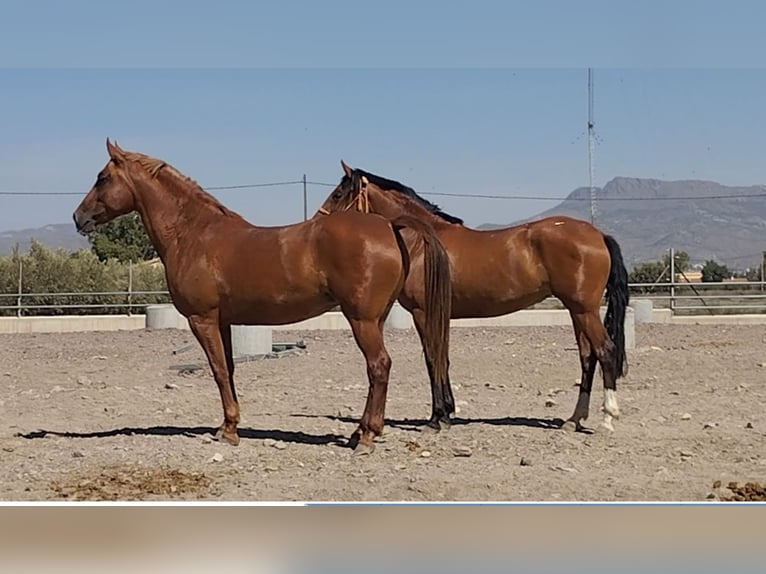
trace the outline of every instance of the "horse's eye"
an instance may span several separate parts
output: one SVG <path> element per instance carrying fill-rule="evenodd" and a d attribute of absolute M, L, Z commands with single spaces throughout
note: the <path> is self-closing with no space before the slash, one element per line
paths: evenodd
<path fill-rule="evenodd" d="M 337 191 L 332 196 L 334 200 L 340 200 L 342 197 L 342 192 L 338 191 Z"/>
<path fill-rule="evenodd" d="M 107 174 L 100 174 L 97 179 L 96 184 L 98 186 L 100 186 L 106 183 L 109 179 L 109 175 Z"/>

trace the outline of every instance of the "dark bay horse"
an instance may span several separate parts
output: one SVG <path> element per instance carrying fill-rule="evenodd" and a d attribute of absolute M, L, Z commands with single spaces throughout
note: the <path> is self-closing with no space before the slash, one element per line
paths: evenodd
<path fill-rule="evenodd" d="M 235 389 L 231 334 L 231 324 L 279 325 L 301 321 L 339 306 L 350 324 L 356 342 L 366 360 L 369 389 L 361 422 L 349 441 L 357 453 L 372 453 L 374 437 L 382 432 L 391 360 L 383 342 L 383 325 L 409 274 L 411 260 L 400 231 L 403 227 L 416 231 L 424 249 L 427 270 L 421 288 L 426 292 L 426 345 L 442 373 L 447 372 L 450 304 L 451 300 L 448 258 L 431 227 L 412 217 L 387 219 L 376 215 L 351 212 L 281 227 L 256 227 L 205 192 L 199 185 L 162 160 L 124 150 L 107 140 L 108 162 L 98 174 L 96 182 L 74 212 L 75 225 L 80 233 L 87 233 L 122 214 L 137 211 L 165 268 L 167 283 L 175 307 L 187 318 L 191 329 L 206 354 L 222 400 L 224 419 L 216 435 L 233 445 L 239 444 L 238 426 L 240 411 Z"/>
<path fill-rule="evenodd" d="M 603 426 L 613 431 L 612 419 L 620 417 L 616 395 L 616 380 L 627 373 L 624 334 L 624 318 L 629 300 L 628 277 L 619 245 L 614 238 L 603 233 L 589 223 L 564 216 L 557 216 L 507 228 L 483 231 L 466 228 L 462 220 L 446 213 L 399 182 L 383 178 L 359 169 L 352 169 L 341 161 L 345 175 L 318 210 L 324 214 L 354 210 L 373 212 L 390 219 L 406 214 L 417 217 L 434 228 L 451 261 L 452 295 L 452 318 L 474 318 L 498 316 L 524 309 L 552 295 L 560 300 L 570 313 L 579 350 L 581 369 L 580 393 L 573 414 L 564 424 L 564 428 L 579 430 L 589 414 L 590 396 L 596 364 L 600 364 L 604 381 Z M 448 375 L 442 382 L 442 393 L 438 392 L 439 383 L 431 376 L 432 360 L 424 346 L 427 366 L 437 409 L 432 415 L 447 427 L 455 406 Z M 399 300 L 406 309 L 417 309 L 423 307 L 423 294 L 421 286 L 409 279 Z M 413 319 L 422 338 L 426 331 L 422 317 L 413 312 Z M 603 325 L 600 316 L 600 305 L 605 289 L 608 305 Z"/>

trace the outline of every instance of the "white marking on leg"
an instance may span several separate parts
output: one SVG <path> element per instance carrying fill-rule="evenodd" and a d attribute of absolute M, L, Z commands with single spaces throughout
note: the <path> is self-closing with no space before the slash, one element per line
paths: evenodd
<path fill-rule="evenodd" d="M 610 415 L 615 418 L 620 418 L 620 411 L 617 400 L 616 395 L 616 391 L 613 389 L 605 389 L 604 394 L 604 400 L 603 409 L 606 414 Z"/>
<path fill-rule="evenodd" d="M 604 418 L 601 426 L 609 431 L 614 432 L 614 427 L 612 423 L 612 417 L 610 414 L 606 414 L 605 413 Z"/>

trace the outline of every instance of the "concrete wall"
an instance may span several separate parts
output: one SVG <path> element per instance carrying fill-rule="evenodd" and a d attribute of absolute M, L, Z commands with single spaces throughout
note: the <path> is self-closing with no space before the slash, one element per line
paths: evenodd
<path fill-rule="evenodd" d="M 27 333 L 57 333 L 87 331 L 108 331 L 142 329 L 145 325 L 145 319 L 143 315 L 128 316 L 122 315 L 91 315 L 89 316 L 61 316 L 39 317 L 0 317 L 0 334 Z"/>
<path fill-rule="evenodd" d="M 21 317 L 0 317 L 0 333 L 11 333 L 95 331 L 106 331 L 140 329 L 147 328 L 147 316 L 141 315 L 134 316 L 105 315 L 95 316 Z M 523 310 L 515 313 L 498 317 L 475 319 L 457 319 L 451 321 L 452 327 L 482 327 L 571 325 L 571 320 L 568 312 L 560 310 Z M 322 315 L 296 323 L 271 327 L 274 331 L 327 329 L 329 330 L 350 329 L 349 323 L 341 312 L 329 312 Z M 397 303 L 386 321 L 386 329 L 407 329 L 414 328 L 411 315 Z M 170 328 L 189 329 L 186 319 L 172 307 L 168 306 L 163 310 L 162 325 Z M 626 345 L 631 349 L 635 343 L 633 309 L 628 309 L 626 317 Z M 602 308 L 602 318 L 606 308 Z"/>
<path fill-rule="evenodd" d="M 88 316 L 16 317 L 0 317 L 0 334 L 25 333 L 58 333 L 84 331 L 108 331 L 142 329 L 146 328 L 146 317 L 142 315 L 127 316 L 123 315 L 92 315 Z M 493 327 L 571 325 L 569 314 L 566 310 L 524 310 L 498 317 L 475 319 L 455 319 L 451 321 L 452 327 Z M 673 317 L 669 309 L 652 309 L 650 323 L 692 324 L 766 324 L 766 314 Z M 282 330 L 349 329 L 349 324 L 341 312 L 330 312 L 301 322 L 271 327 L 276 331 Z M 386 323 L 387 328 L 412 328 L 411 315 L 397 304 L 393 309 Z M 626 315 L 626 336 L 629 347 L 633 345 L 635 329 L 635 315 L 632 308 L 628 308 Z M 177 312 L 177 329 L 188 329 L 187 321 Z M 602 318 L 606 308 L 602 308 Z"/>

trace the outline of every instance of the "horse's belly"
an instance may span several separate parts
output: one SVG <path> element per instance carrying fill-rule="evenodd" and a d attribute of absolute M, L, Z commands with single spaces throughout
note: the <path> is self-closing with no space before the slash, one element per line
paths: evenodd
<path fill-rule="evenodd" d="M 311 297 L 257 298 L 250 298 L 225 301 L 221 306 L 221 315 L 225 321 L 234 324 L 281 325 L 299 322 L 320 315 L 333 307 L 337 304 L 328 296 L 318 294 Z"/>
<path fill-rule="evenodd" d="M 466 296 L 458 292 L 453 294 L 451 318 L 471 318 L 494 317 L 504 315 L 525 309 L 543 300 L 551 294 L 546 289 L 534 292 L 502 294 L 483 293 L 478 295 L 474 294 Z"/>

